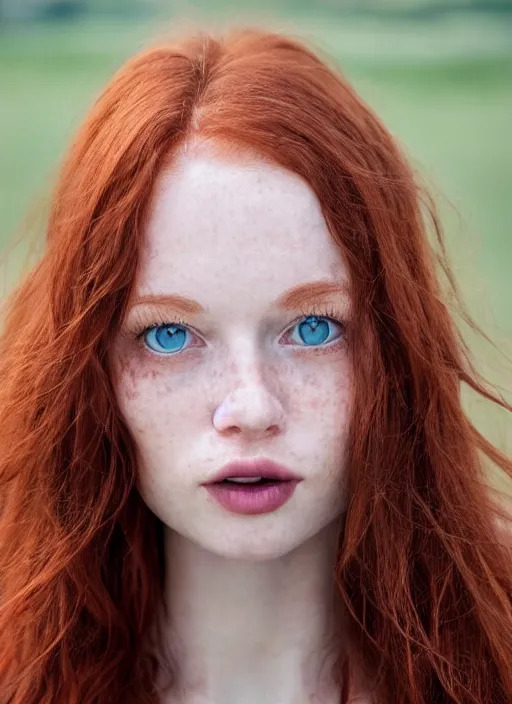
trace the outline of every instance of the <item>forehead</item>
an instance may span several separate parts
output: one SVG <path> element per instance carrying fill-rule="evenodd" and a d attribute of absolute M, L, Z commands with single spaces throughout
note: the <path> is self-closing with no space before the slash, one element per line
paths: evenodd
<path fill-rule="evenodd" d="M 307 183 L 298 176 L 280 167 L 258 159 L 226 160 L 205 151 L 182 154 L 170 169 L 161 174 L 156 185 L 145 233 L 138 287 L 138 294 L 156 294 L 177 293 L 193 297 L 200 301 L 220 293 L 229 286 L 231 296 L 249 291 L 261 297 L 278 295 L 283 289 L 301 282 L 317 279 L 348 280 L 348 274 L 341 252 L 328 231 L 318 199 Z"/>

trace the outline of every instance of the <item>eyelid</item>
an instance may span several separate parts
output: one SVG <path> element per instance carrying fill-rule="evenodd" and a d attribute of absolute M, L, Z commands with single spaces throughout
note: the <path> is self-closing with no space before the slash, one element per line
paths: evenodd
<path fill-rule="evenodd" d="M 312 317 L 312 316 L 329 318 L 345 325 L 346 317 L 338 307 L 333 304 L 326 304 L 324 305 L 314 305 L 309 307 L 305 307 L 301 312 L 301 315 L 296 319 L 295 323 L 303 317 Z"/>
<path fill-rule="evenodd" d="M 134 310 L 127 319 L 125 326 L 128 335 L 133 335 L 138 338 L 145 333 L 148 329 L 165 325 L 179 325 L 185 327 L 196 334 L 200 336 L 200 333 L 190 323 L 185 317 L 180 314 L 176 314 L 169 310 L 164 310 L 162 306 L 154 305 L 148 305 Z"/>
<path fill-rule="evenodd" d="M 179 316 L 178 316 L 167 319 L 163 319 L 158 322 L 152 322 L 142 327 L 144 328 L 137 333 L 137 337 L 140 337 L 146 333 L 150 330 L 161 327 L 174 326 L 183 327 L 197 335 L 201 335 L 190 324 Z"/>

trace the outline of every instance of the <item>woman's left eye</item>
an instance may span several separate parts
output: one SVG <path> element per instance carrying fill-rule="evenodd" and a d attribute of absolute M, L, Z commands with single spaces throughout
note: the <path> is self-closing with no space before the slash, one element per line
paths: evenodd
<path fill-rule="evenodd" d="M 343 336 L 344 330 L 342 324 L 328 317 L 311 315 L 298 322 L 291 330 L 297 332 L 290 338 L 297 344 L 302 344 L 308 346 L 319 346 L 336 340 Z"/>

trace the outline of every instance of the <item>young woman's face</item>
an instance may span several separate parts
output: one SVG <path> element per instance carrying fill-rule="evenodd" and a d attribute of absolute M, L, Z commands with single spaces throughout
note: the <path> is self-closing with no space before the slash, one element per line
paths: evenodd
<path fill-rule="evenodd" d="M 257 560 L 283 556 L 330 525 L 344 511 L 343 478 L 345 449 L 352 391 L 352 373 L 346 339 L 350 309 L 347 266 L 328 231 L 317 198 L 309 186 L 296 175 L 258 160 L 225 161 L 204 150 L 181 155 L 171 172 L 161 175 L 151 208 L 135 293 L 113 348 L 114 377 L 120 409 L 139 451 L 139 489 L 147 505 L 168 527 L 207 550 L 226 557 Z M 227 462 L 261 457 L 279 463 L 301 478 L 289 499 L 278 508 L 264 513 L 238 514 L 220 504 L 204 486 Z M 316 282 L 327 284 L 316 289 L 307 288 Z"/>

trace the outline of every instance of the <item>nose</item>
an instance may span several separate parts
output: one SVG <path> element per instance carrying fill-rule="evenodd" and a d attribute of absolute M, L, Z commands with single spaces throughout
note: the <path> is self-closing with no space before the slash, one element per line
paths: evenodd
<path fill-rule="evenodd" d="M 278 399 L 262 384 L 245 386 L 230 393 L 217 408 L 213 415 L 213 424 L 218 433 L 243 433 L 253 436 L 271 436 L 282 431 L 284 423 L 284 414 L 282 406 Z"/>

